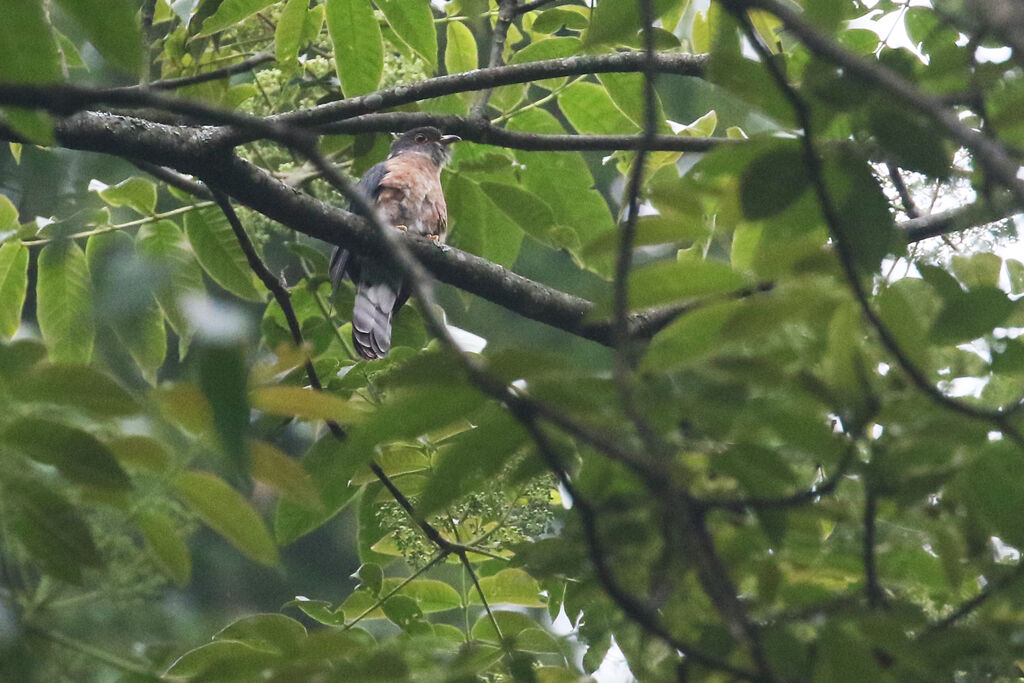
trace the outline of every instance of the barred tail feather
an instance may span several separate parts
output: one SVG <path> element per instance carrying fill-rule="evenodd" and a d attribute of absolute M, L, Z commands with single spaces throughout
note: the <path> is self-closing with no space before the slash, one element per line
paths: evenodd
<path fill-rule="evenodd" d="M 352 337 L 355 348 L 361 357 L 371 360 L 386 357 L 391 345 L 392 317 L 397 294 L 388 283 L 376 283 L 372 284 L 360 283 L 356 292 L 352 318 Z"/>

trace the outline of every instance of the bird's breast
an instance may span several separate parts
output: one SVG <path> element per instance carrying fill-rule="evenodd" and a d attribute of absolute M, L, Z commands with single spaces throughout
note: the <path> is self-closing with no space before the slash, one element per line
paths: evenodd
<path fill-rule="evenodd" d="M 423 235 L 434 235 L 443 241 L 447 222 L 447 209 L 441 186 L 439 169 L 427 156 L 418 154 L 406 154 L 387 160 L 387 171 L 380 184 L 377 202 L 381 215 L 393 226 L 404 225 L 409 231 Z"/>

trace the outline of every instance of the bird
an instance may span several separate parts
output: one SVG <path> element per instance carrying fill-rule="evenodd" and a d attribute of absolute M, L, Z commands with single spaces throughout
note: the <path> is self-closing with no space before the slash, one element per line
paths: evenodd
<path fill-rule="evenodd" d="M 367 202 L 376 207 L 379 218 L 384 225 L 428 237 L 444 244 L 447 228 L 447 208 L 440 180 L 441 169 L 451 158 L 451 144 L 461 140 L 457 135 L 444 135 L 437 127 L 425 126 L 406 131 L 393 141 L 386 159 L 370 168 L 356 184 L 355 189 Z M 360 256 L 342 247 L 335 247 L 331 256 L 329 273 L 335 295 L 346 275 L 355 285 L 355 297 L 352 314 L 352 340 L 359 357 L 370 360 L 386 357 L 391 346 L 392 318 L 411 294 L 409 285 L 394 266 L 369 257 Z M 358 208 L 350 204 L 349 210 L 360 215 Z"/>

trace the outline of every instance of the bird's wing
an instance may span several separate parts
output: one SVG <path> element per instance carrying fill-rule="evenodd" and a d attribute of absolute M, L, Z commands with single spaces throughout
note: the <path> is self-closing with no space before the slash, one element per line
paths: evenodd
<path fill-rule="evenodd" d="M 334 293 L 346 275 L 353 281 L 358 280 L 360 263 L 359 259 L 351 257 L 351 253 L 346 249 L 337 246 L 332 251 L 329 271 Z M 380 162 L 371 167 L 356 184 L 354 189 L 370 202 L 375 202 L 380 192 L 382 180 L 387 173 L 386 162 Z M 360 211 L 350 204 L 348 208 L 354 213 L 362 215 Z"/>

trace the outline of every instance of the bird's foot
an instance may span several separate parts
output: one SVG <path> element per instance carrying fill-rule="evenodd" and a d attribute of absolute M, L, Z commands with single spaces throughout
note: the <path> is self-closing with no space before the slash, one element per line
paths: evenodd
<path fill-rule="evenodd" d="M 439 240 L 439 236 L 435 234 L 429 234 L 425 235 L 425 237 L 430 240 L 437 242 Z"/>
<path fill-rule="evenodd" d="M 409 228 L 405 225 L 396 225 L 395 228 L 401 231 L 406 232 Z"/>

